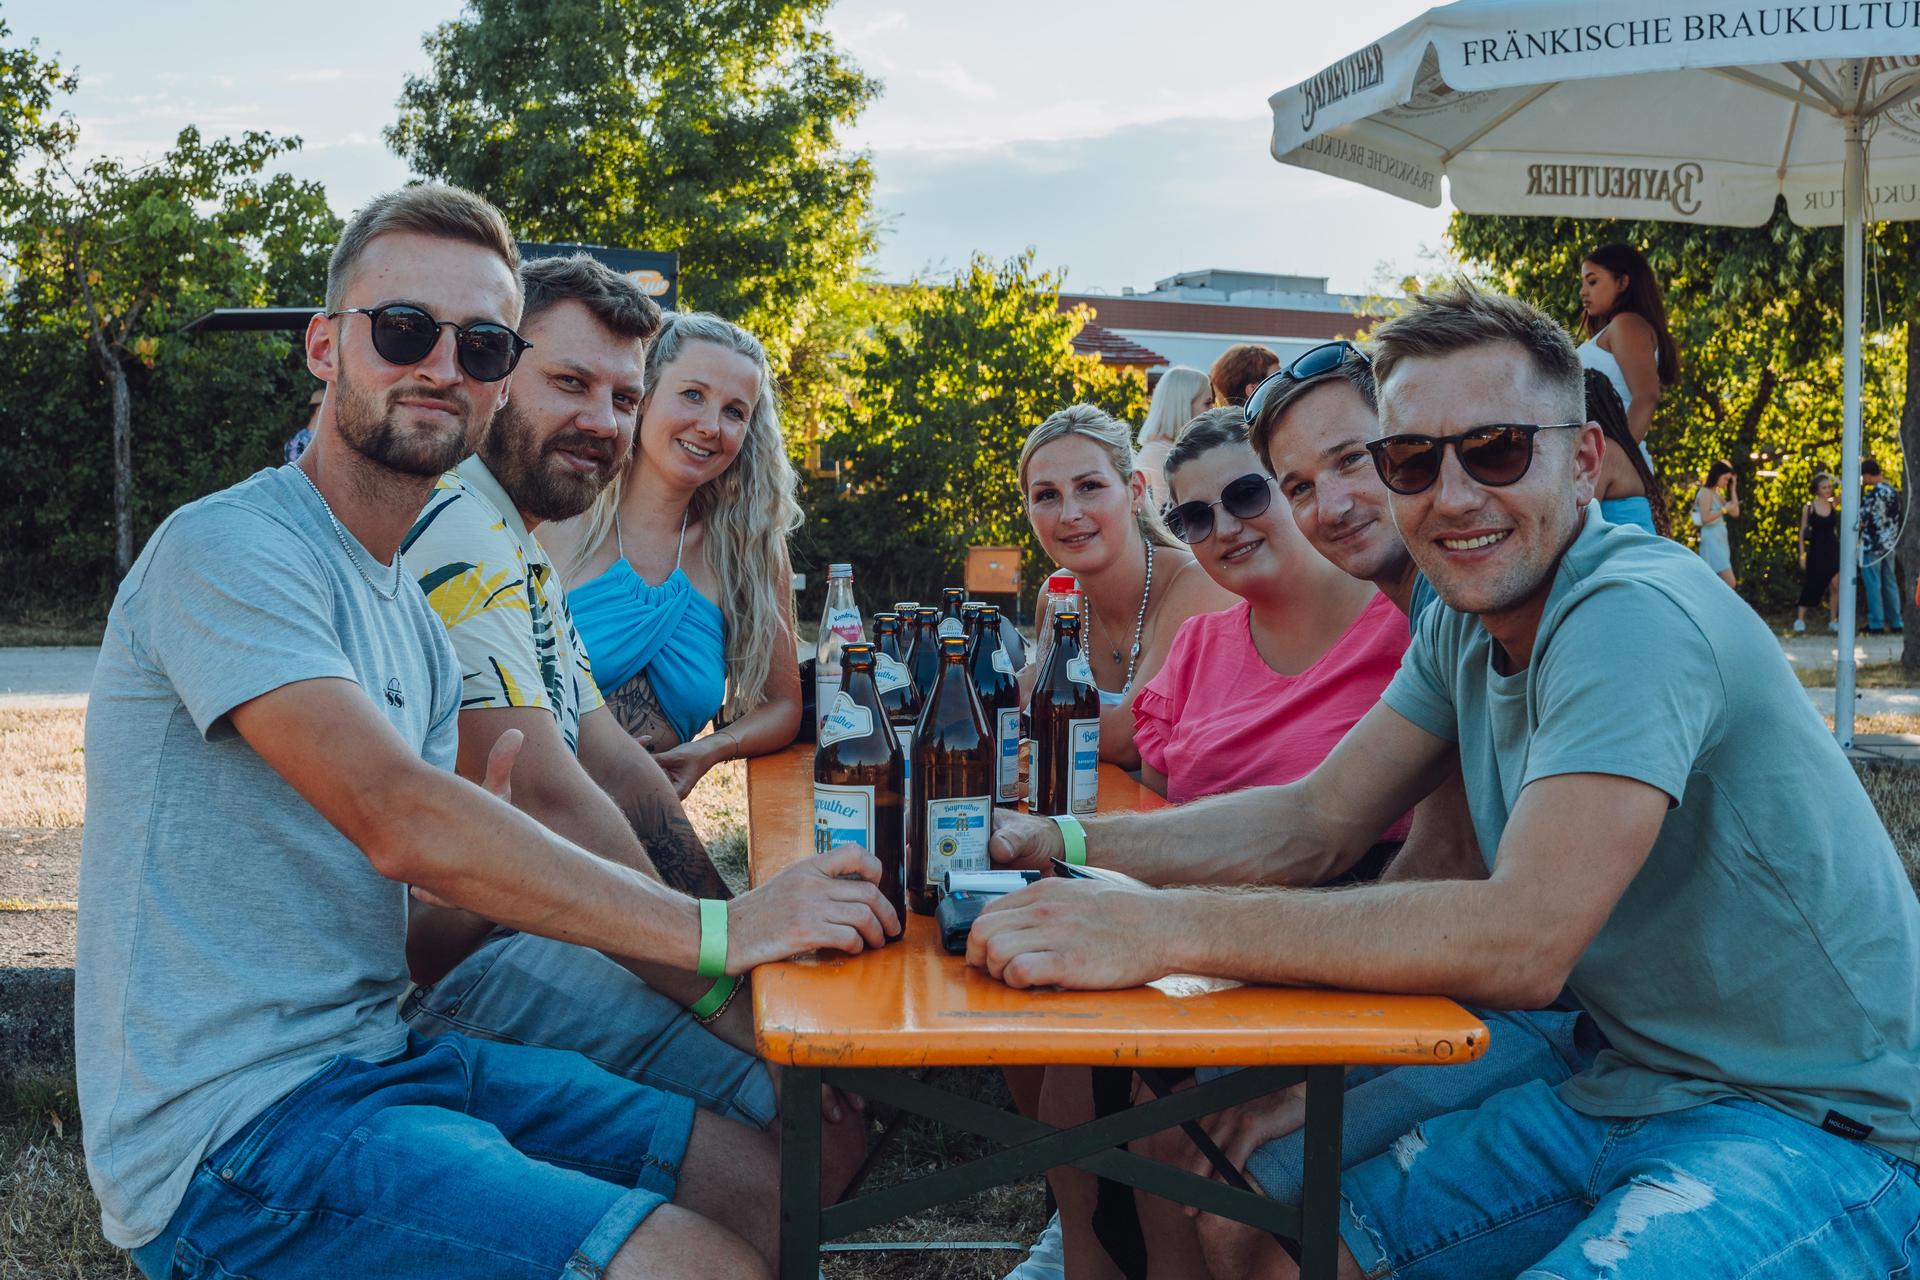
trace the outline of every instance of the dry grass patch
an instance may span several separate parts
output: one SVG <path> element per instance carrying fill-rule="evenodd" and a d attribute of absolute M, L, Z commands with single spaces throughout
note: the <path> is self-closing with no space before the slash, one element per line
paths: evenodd
<path fill-rule="evenodd" d="M 1920 687 L 1920 675 L 1908 672 L 1897 662 L 1856 665 L 1855 684 L 1857 689 Z M 1827 666 L 1808 668 L 1794 667 L 1794 673 L 1803 687 L 1829 689 L 1836 684 L 1836 668 Z"/>
<path fill-rule="evenodd" d="M 76 709 L 25 710 L 0 709 L 0 827 L 69 827 L 81 824 L 84 812 L 84 710 Z"/>

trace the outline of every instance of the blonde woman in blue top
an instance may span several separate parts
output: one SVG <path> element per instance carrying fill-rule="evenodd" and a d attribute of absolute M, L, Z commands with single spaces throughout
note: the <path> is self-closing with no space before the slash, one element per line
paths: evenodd
<path fill-rule="evenodd" d="M 682 797 L 717 763 L 778 750 L 795 739 L 802 700 L 793 637 L 787 537 L 800 521 L 795 478 L 781 435 L 776 394 L 763 346 L 752 334 L 709 313 L 669 313 L 646 358 L 646 393 L 630 461 L 584 516 L 542 530 L 542 540 L 562 567 L 570 606 L 607 704 L 629 732 L 650 746 Z"/>

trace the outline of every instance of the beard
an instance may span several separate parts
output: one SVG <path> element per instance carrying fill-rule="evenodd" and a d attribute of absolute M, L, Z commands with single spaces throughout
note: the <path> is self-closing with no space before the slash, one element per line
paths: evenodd
<path fill-rule="evenodd" d="M 511 400 L 497 412 L 480 446 L 480 457 L 518 509 L 542 521 L 562 521 L 585 513 L 626 459 L 624 452 L 616 457 L 614 441 L 570 429 L 541 439 L 535 425 L 519 406 Z M 593 473 L 580 473 L 555 455 L 562 450 L 597 460 L 600 465 Z"/>
<path fill-rule="evenodd" d="M 344 364 L 335 385 L 340 395 L 335 424 L 345 445 L 379 467 L 408 476 L 439 476 L 471 454 L 485 420 L 477 421 L 473 405 L 461 390 L 449 388 L 430 397 L 414 388 L 397 387 L 388 392 L 385 404 L 375 392 L 363 392 L 354 385 Z M 393 401 L 402 396 L 437 399 L 453 410 L 453 418 L 444 424 L 403 426 L 396 422 Z"/>

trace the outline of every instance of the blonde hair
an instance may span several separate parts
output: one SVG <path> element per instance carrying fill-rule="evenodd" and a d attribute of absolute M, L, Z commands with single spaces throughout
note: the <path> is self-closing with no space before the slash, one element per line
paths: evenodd
<path fill-rule="evenodd" d="M 1019 459 L 1018 474 L 1023 495 L 1026 488 L 1029 462 L 1038 450 L 1069 436 L 1080 436 L 1099 444 L 1122 483 L 1126 483 L 1136 468 L 1128 427 L 1093 405 L 1082 403 L 1055 412 L 1029 434 Z M 1178 547 L 1151 502 L 1146 502 L 1136 513 L 1136 523 L 1143 537 L 1157 546 Z"/>
<path fill-rule="evenodd" d="M 1193 403 L 1204 392 L 1211 398 L 1211 384 L 1205 372 L 1189 367 L 1173 366 L 1162 374 L 1155 388 L 1147 416 L 1136 440 L 1141 447 L 1155 440 L 1173 443 L 1190 418 Z"/>
<path fill-rule="evenodd" d="M 329 258 L 325 303 L 329 312 L 341 309 L 347 282 L 354 265 L 372 241 L 383 234 L 407 232 L 472 244 L 495 252 L 513 273 L 520 271 L 519 249 L 501 213 L 482 197 L 456 186 L 430 183 L 405 187 L 376 196 L 360 209 L 346 225 Z"/>
<path fill-rule="evenodd" d="M 758 391 L 739 454 L 726 470 L 697 489 L 690 502 L 689 519 L 706 525 L 705 552 L 721 591 L 720 607 L 726 624 L 727 690 L 721 718 L 730 722 L 760 706 L 777 647 L 773 641 L 783 627 L 792 635 L 791 582 L 787 538 L 803 521 L 796 498 L 797 478 L 787 454 L 780 424 L 777 394 L 763 345 L 748 331 L 709 313 L 669 313 L 647 351 L 642 421 L 664 370 L 679 358 L 688 342 L 707 342 L 748 358 L 759 371 Z M 612 530 L 627 469 L 620 470 L 587 511 L 582 541 L 568 571 L 575 576 Z M 628 468 L 639 465 L 638 447 Z"/>

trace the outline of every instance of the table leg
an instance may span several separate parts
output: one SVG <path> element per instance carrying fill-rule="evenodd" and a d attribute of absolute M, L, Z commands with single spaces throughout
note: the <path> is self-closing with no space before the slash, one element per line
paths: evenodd
<path fill-rule="evenodd" d="M 1345 1068 L 1335 1066 L 1307 1068 L 1303 1174 L 1301 1280 L 1335 1280 L 1340 1246 L 1338 1227 L 1341 1208 L 1340 1185 Z"/>
<path fill-rule="evenodd" d="M 781 1157 L 779 1273 L 781 1280 L 817 1280 L 820 1242 L 821 1086 L 819 1069 L 787 1066 L 781 1073 Z"/>

